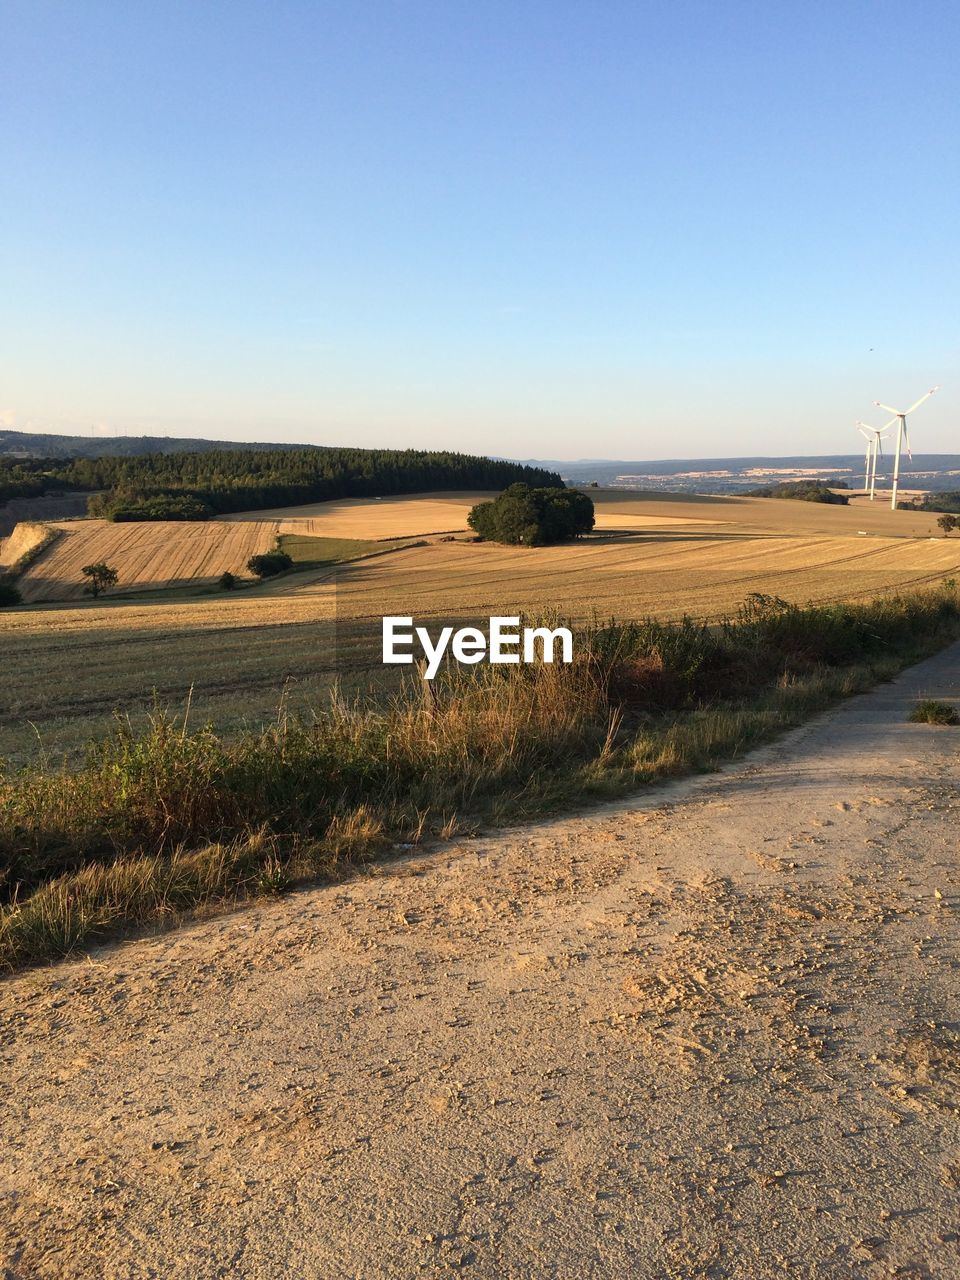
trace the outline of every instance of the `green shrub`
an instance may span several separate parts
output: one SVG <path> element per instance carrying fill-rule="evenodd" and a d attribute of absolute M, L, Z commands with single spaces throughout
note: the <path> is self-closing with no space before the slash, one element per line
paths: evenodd
<path fill-rule="evenodd" d="M 22 596 L 15 584 L 0 577 L 0 607 L 6 607 L 18 605 L 22 603 Z"/>
<path fill-rule="evenodd" d="M 210 520 L 215 513 L 209 505 L 190 495 L 156 495 L 136 500 L 119 500 L 102 506 L 102 514 L 106 519 L 116 522 L 170 521 L 187 522 L 200 522 Z"/>
<path fill-rule="evenodd" d="M 918 702 L 913 708 L 909 717 L 910 722 L 947 726 L 952 726 L 960 724 L 960 714 L 955 707 L 948 703 L 934 699 L 926 699 Z"/>
<path fill-rule="evenodd" d="M 274 576 L 290 568 L 294 562 L 286 552 L 275 550 L 251 557 L 247 563 L 248 569 L 254 574 L 261 579 Z"/>

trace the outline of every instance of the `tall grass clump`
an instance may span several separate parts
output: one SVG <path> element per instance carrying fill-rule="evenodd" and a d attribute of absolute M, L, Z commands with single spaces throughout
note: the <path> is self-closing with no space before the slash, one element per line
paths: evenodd
<path fill-rule="evenodd" d="M 915 704 L 908 718 L 912 723 L 922 723 L 943 726 L 953 726 L 960 725 L 960 714 L 955 706 L 937 699 L 923 699 Z"/>
<path fill-rule="evenodd" d="M 15 964 L 53 955 L 134 925 L 161 922 L 195 906 L 284 889 L 299 879 L 370 858 L 391 842 L 409 843 L 495 821 L 520 819 L 693 769 L 709 768 L 960 636 L 960 598 L 953 587 L 862 604 L 800 608 L 768 596 L 750 596 L 736 616 L 716 625 L 647 621 L 589 626 L 578 635 L 571 665 L 450 667 L 429 687 L 413 680 L 388 704 L 333 701 L 310 719 L 282 716 L 266 729 L 229 738 L 156 709 L 145 732 L 135 734 L 124 721 L 74 770 L 35 765 L 0 777 L 0 962 Z"/>

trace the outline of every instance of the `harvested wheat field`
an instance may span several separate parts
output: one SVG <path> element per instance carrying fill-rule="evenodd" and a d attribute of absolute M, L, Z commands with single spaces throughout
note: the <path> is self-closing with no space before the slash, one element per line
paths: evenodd
<path fill-rule="evenodd" d="M 787 500 L 600 489 L 588 491 L 596 509 L 596 528 L 600 531 L 666 531 L 686 525 L 720 530 L 732 525 L 746 530 L 788 533 L 882 534 L 893 537 L 936 536 L 936 516 L 903 510 L 892 512 L 886 502 L 855 499 L 846 507 Z M 466 531 L 470 507 L 496 495 L 479 492 L 405 495 L 380 499 L 352 499 L 229 515 L 224 521 L 283 520 L 284 531 L 321 536 L 381 540 Z"/>
<path fill-rule="evenodd" d="M 10 571 L 25 557 L 32 555 L 51 535 L 51 528 L 44 523 L 23 521 L 17 524 L 8 537 L 0 539 L 0 574 Z"/>
<path fill-rule="evenodd" d="M 41 749 L 54 756 L 76 752 L 109 728 L 116 712 L 140 724 L 156 700 L 181 715 L 189 702 L 193 724 L 211 721 L 226 729 L 271 719 L 284 699 L 293 710 L 327 702 L 334 675 L 334 589 L 319 582 L 312 590 L 282 600 L 256 590 L 177 602 L 159 598 L 134 604 L 111 599 L 79 606 L 49 606 L 0 612 L 0 757 L 20 764 Z"/>
<path fill-rule="evenodd" d="M 280 529 L 277 521 L 188 523 L 176 522 L 111 523 L 100 519 L 58 523 L 52 526 L 63 533 L 54 545 L 33 563 L 17 583 L 24 598 L 29 603 L 82 597 L 84 581 L 81 571 L 84 565 L 104 561 L 119 571 L 119 592 L 214 583 L 225 572 L 250 577 L 245 564 L 251 556 L 270 550 Z"/>
<path fill-rule="evenodd" d="M 960 540 L 911 536 L 861 536 L 855 531 L 869 523 L 859 511 L 797 502 L 626 495 L 610 491 L 596 494 L 600 521 L 609 531 L 576 544 L 541 548 L 513 548 L 459 541 L 396 549 L 334 569 L 321 565 L 239 593 L 124 603 L 122 597 L 54 605 L 55 595 L 80 597 L 80 567 L 103 558 L 120 570 L 121 589 L 212 583 L 223 571 L 241 572 L 248 556 L 271 547 L 278 532 L 347 539 L 357 535 L 410 536 L 431 524 L 449 530 L 478 494 L 325 504 L 323 516 L 158 524 L 62 523 L 62 538 L 32 565 L 19 582 L 33 608 L 0 612 L 0 755 L 18 763 L 40 750 L 73 753 L 108 727 L 116 708 L 139 721 L 155 701 L 179 711 L 191 700 L 191 716 L 226 729 L 271 718 L 282 701 L 288 709 L 307 712 L 327 700 L 337 678 L 351 691 L 373 680 L 379 687 L 399 674 L 380 665 L 379 620 L 384 613 L 446 618 L 557 611 L 576 618 L 718 616 L 733 612 L 750 592 L 773 594 L 799 603 L 856 599 L 960 575 Z M 900 511 L 893 525 L 899 535 L 919 521 L 925 532 L 933 518 Z M 760 527 L 761 521 L 812 525 L 812 531 Z M 888 526 L 892 512 L 866 512 Z"/>
<path fill-rule="evenodd" d="M 283 520 L 284 532 L 330 537 L 371 539 L 377 541 L 467 530 L 467 515 L 472 506 L 496 495 L 482 492 L 440 492 L 379 498 L 346 499 L 305 505 L 232 514 L 223 520 L 243 521 Z"/>
<path fill-rule="evenodd" d="M 960 574 L 960 541 L 846 537 L 727 534 L 719 537 L 678 532 L 654 538 L 638 536 L 600 538 L 566 546 L 523 548 L 456 543 L 404 549 L 387 557 L 343 567 L 337 574 L 339 617 L 378 618 L 386 613 L 441 617 L 465 617 L 557 610 L 574 618 L 656 616 L 667 619 L 687 614 L 711 619 L 733 612 L 750 592 L 773 594 L 796 603 L 856 600 Z"/>

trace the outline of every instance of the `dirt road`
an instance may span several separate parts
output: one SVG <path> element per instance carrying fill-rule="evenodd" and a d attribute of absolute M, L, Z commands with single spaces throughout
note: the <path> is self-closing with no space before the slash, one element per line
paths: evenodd
<path fill-rule="evenodd" d="M 0 1236 L 7 1277 L 124 1277 L 487 1278 L 960 1276 L 960 897 L 958 893 L 960 730 L 906 724 L 906 708 L 919 692 L 960 699 L 959 647 L 730 770 L 580 817 L 457 844 L 345 884 L 304 892 L 156 939 L 103 950 L 89 960 L 24 975 L 1 984 L 3 1088 Z"/>

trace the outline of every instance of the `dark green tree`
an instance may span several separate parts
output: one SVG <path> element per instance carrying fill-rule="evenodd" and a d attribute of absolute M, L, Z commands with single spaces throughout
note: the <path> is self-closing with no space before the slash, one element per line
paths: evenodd
<path fill-rule="evenodd" d="M 82 567 L 81 573 L 89 580 L 84 589 L 85 593 L 97 598 L 107 590 L 118 583 L 118 574 L 117 570 L 109 566 L 104 561 Z"/>
<path fill-rule="evenodd" d="M 468 524 L 482 539 L 514 545 L 541 545 L 568 540 L 589 532 L 594 528 L 594 507 L 590 498 L 580 491 L 556 487 L 532 488 L 522 482 L 510 486 L 494 501 L 477 504 L 468 515 Z"/>
<path fill-rule="evenodd" d="M 277 550 L 253 556 L 247 562 L 248 569 L 261 579 L 279 574 L 292 566 L 293 562 L 291 557 L 283 551 Z"/>
<path fill-rule="evenodd" d="M 22 603 L 22 597 L 20 591 L 12 582 L 0 576 L 0 607 L 14 606 Z"/>

